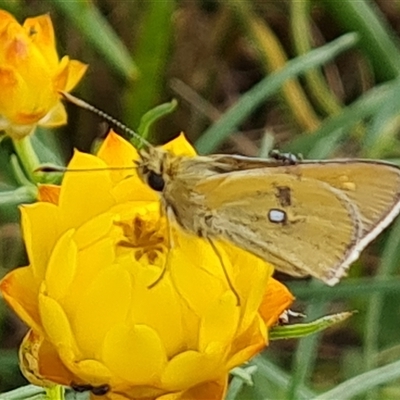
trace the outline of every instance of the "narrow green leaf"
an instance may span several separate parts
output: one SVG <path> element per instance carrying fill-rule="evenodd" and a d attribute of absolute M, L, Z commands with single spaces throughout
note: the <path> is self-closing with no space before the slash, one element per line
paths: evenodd
<path fill-rule="evenodd" d="M 154 123 L 160 119 L 172 113 L 176 108 L 178 103 L 174 98 L 171 102 L 165 103 L 155 107 L 144 114 L 141 119 L 138 129 L 138 134 L 144 139 L 148 140 L 151 128 Z"/>
<path fill-rule="evenodd" d="M 138 127 L 140 118 L 150 109 L 160 102 L 159 96 L 165 84 L 165 79 L 167 64 L 169 60 L 170 48 L 172 36 L 173 18 L 173 13 L 175 10 L 176 4 L 175 0 L 165 0 L 163 1 L 155 1 L 143 2 L 144 10 L 144 15 L 141 22 L 141 28 L 138 35 L 139 41 L 136 45 L 134 56 L 140 71 L 139 79 L 131 87 L 126 94 L 124 103 L 125 111 L 124 120 L 128 126 Z"/>
<path fill-rule="evenodd" d="M 82 35 L 105 59 L 114 70 L 123 78 L 129 81 L 134 80 L 138 74 L 138 69 L 125 46 L 108 22 L 90 0 L 52 0 L 52 2 L 60 11 L 64 15 L 74 24 Z"/>
<path fill-rule="evenodd" d="M 298 282 L 289 284 L 290 291 L 294 294 L 297 299 L 302 300 L 308 300 L 312 299 L 313 301 L 322 300 L 330 301 L 329 300 L 360 297 L 366 297 L 370 298 L 374 293 L 397 294 L 400 295 L 400 279 L 395 277 L 384 280 L 375 280 L 372 278 L 365 278 L 360 277 L 355 279 L 346 279 L 341 282 L 341 284 L 334 287 L 329 287 L 325 286 L 321 287 L 310 287 L 309 283 Z"/>
<path fill-rule="evenodd" d="M 314 368 L 316 362 L 317 350 L 321 337 L 321 333 L 316 333 L 316 334 L 305 337 L 299 341 L 292 363 L 292 369 L 293 373 L 287 393 L 287 400 L 297 400 L 299 397 L 301 388 L 309 378 Z M 310 319 L 316 318 L 319 315 L 326 313 L 327 304 L 323 302 L 314 302 L 306 308 L 305 313 Z M 320 282 L 313 280 L 311 285 L 315 287 L 323 286 Z"/>
<path fill-rule="evenodd" d="M 311 51 L 307 54 L 290 60 L 284 68 L 272 74 L 265 78 L 242 96 L 237 103 L 232 106 L 216 123 L 206 130 L 196 143 L 196 148 L 200 154 L 210 153 L 230 135 L 236 131 L 241 123 L 252 113 L 255 108 L 265 101 L 279 90 L 285 81 L 289 79 L 302 74 L 309 69 L 322 65 L 330 61 L 339 54 L 352 47 L 357 43 L 358 39 L 357 35 L 351 33 L 341 37 L 330 43 L 317 49 Z"/>
<path fill-rule="evenodd" d="M 24 186 L 11 191 L 6 191 L 0 192 L 0 206 L 9 205 L 16 205 L 30 203 L 34 202 L 37 198 L 37 189 L 33 186 Z"/>
<path fill-rule="evenodd" d="M 379 351 L 380 337 L 380 330 L 376 328 L 380 326 L 381 316 L 384 311 L 385 297 L 385 293 L 378 292 L 369 298 L 365 321 L 364 336 L 364 362 L 365 370 L 369 370 L 376 365 L 376 357 Z M 397 219 L 386 242 L 384 250 L 375 279 L 378 283 L 381 280 L 392 280 L 395 272 L 399 265 L 400 245 L 400 219 Z"/>
<path fill-rule="evenodd" d="M 1 393 L 0 398 L 2 400 L 47 400 L 46 394 L 43 388 L 33 385 L 28 385 L 11 391 L 6 393 Z"/>
<path fill-rule="evenodd" d="M 291 380 L 291 376 L 273 363 L 261 355 L 257 355 L 249 364 L 257 366 L 257 373 L 261 374 L 263 378 L 285 391 L 289 388 Z M 302 384 L 298 388 L 297 395 L 298 393 L 298 399 L 311 399 L 315 397 L 315 394 L 308 388 Z"/>
<path fill-rule="evenodd" d="M 357 376 L 337 386 L 333 389 L 325 393 L 314 398 L 314 400 L 336 400 L 338 399 L 343 400 L 352 399 L 356 396 L 365 393 L 378 386 L 389 382 L 400 377 L 400 361 L 396 361 L 383 367 L 377 368 L 373 370 Z"/>
<path fill-rule="evenodd" d="M 270 340 L 275 340 L 295 338 L 300 338 L 321 331 L 341 322 L 353 315 L 353 312 L 343 312 L 336 314 L 325 316 L 311 322 L 280 326 L 273 327 L 270 331 L 269 336 Z"/>
<path fill-rule="evenodd" d="M 321 127 L 311 135 L 303 135 L 284 147 L 283 151 L 288 151 L 294 153 L 301 153 L 308 158 L 325 158 L 331 153 L 335 151 L 334 143 L 338 144 L 341 139 L 347 135 L 351 128 L 355 126 L 361 120 L 368 117 L 377 112 L 380 106 L 386 101 L 393 91 L 395 87 L 392 82 L 377 86 L 366 93 L 350 105 L 343 109 L 342 112 L 325 120 Z M 330 136 L 334 138 L 333 142 Z"/>
<path fill-rule="evenodd" d="M 369 57 L 373 64 L 376 75 L 383 80 L 390 80 L 400 75 L 400 43 L 396 34 L 391 28 L 388 22 L 378 6 L 371 1 L 361 0 L 353 1 L 355 0 L 320 0 L 328 9 L 333 17 L 348 30 L 352 32 L 357 31 L 360 35 L 360 46 Z"/>

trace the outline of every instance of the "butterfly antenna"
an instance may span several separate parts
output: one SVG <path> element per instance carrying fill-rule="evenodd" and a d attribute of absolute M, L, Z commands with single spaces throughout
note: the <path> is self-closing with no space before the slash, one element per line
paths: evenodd
<path fill-rule="evenodd" d="M 136 139 L 148 147 L 153 147 L 148 141 L 143 138 L 137 133 L 119 121 L 108 114 L 86 102 L 85 101 L 74 96 L 69 93 L 64 91 L 58 92 L 68 101 L 73 104 L 81 108 L 91 112 L 97 115 L 114 126 L 120 129 L 128 135 Z"/>

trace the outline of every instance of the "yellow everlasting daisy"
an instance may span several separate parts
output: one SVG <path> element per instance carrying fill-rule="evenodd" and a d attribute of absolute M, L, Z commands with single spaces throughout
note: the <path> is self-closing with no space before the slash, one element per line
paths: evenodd
<path fill-rule="evenodd" d="M 21 207 L 23 229 L 30 265 L 14 270 L 2 280 L 0 287 L 5 299 L 30 328 L 20 350 L 21 367 L 26 377 L 33 383 L 44 386 L 55 384 L 71 386 L 77 390 L 90 390 L 97 399 L 222 399 L 226 390 L 229 371 L 252 357 L 265 347 L 268 341 L 268 329 L 291 303 L 293 297 L 283 286 L 271 278 L 273 268 L 258 258 L 234 246 L 217 241 L 218 256 L 207 241 L 184 232 L 172 223 L 171 227 L 161 214 L 159 196 L 143 183 L 133 169 L 123 171 L 101 170 L 85 172 L 67 172 L 61 186 L 41 186 L 39 203 Z M 112 166 L 130 166 L 138 157 L 137 151 L 127 142 L 112 132 L 96 156 L 76 152 L 70 164 L 69 169 L 97 169 Z M 163 147 L 176 154 L 195 155 L 194 148 L 181 136 Z M 225 276 L 219 256 L 241 301 L 240 306 Z M 154 285 L 166 264 L 167 270 L 162 279 Z"/>
<path fill-rule="evenodd" d="M 46 15 L 26 19 L 23 25 L 19 24 L 12 15 L 0 9 L 0 85 L 1 89 L 0 104 L 0 130 L 3 130 L 14 139 L 20 139 L 29 134 L 37 124 L 44 126 L 58 126 L 66 123 L 66 112 L 60 100 L 59 90 L 70 91 L 79 81 L 88 67 L 77 60 L 71 60 L 66 56 L 59 60 L 56 49 L 53 27 L 50 17 Z"/>

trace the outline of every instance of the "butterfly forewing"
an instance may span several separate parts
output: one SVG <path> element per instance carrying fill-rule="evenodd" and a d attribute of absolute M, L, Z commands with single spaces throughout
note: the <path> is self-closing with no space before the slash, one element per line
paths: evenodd
<path fill-rule="evenodd" d="M 176 157 L 171 154 L 164 154 L 162 169 L 166 184 L 162 194 L 164 204 L 182 228 L 196 235 L 218 239 L 225 239 L 273 264 L 280 270 L 294 276 L 312 275 L 330 284 L 335 284 L 345 273 L 350 264 L 357 259 L 361 250 L 388 225 L 399 212 L 400 184 L 400 173 L 397 167 L 385 163 L 354 160 L 310 161 L 287 165 L 283 161 L 254 159 L 237 156 L 216 155 L 208 157 Z"/>

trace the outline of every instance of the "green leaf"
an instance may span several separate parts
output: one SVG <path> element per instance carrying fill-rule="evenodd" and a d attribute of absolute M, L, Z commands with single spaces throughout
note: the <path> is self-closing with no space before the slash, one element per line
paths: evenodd
<path fill-rule="evenodd" d="M 334 152 L 340 142 L 359 121 L 372 115 L 377 112 L 383 103 L 387 101 L 395 89 L 396 86 L 392 82 L 377 86 L 366 93 L 350 105 L 345 108 L 339 113 L 325 120 L 321 127 L 311 135 L 302 135 L 283 148 L 284 151 L 288 151 L 295 154 L 302 153 L 305 157 L 315 159 L 325 158 Z"/>
<path fill-rule="evenodd" d="M 35 202 L 37 198 L 37 188 L 32 185 L 30 186 L 26 186 L 20 187 L 14 190 L 8 191 L 4 191 L 0 192 L 0 206 L 9 205 L 16 205 L 30 203 Z"/>
<path fill-rule="evenodd" d="M 150 130 L 153 124 L 160 119 L 172 113 L 177 108 L 178 102 L 174 99 L 170 102 L 161 104 L 155 107 L 144 114 L 141 119 L 138 129 L 138 134 L 144 139 L 148 140 L 149 136 Z M 134 142 L 135 147 L 139 147 L 135 144 Z"/>
<path fill-rule="evenodd" d="M 340 313 L 329 315 L 318 319 L 311 322 L 280 326 L 273 327 L 270 331 L 269 336 L 270 340 L 275 340 L 295 338 L 300 338 L 321 331 L 341 322 L 353 315 L 353 312 L 344 312 Z"/>
<path fill-rule="evenodd" d="M 334 18 L 343 26 L 350 31 L 360 33 L 360 46 L 366 55 L 368 55 L 374 66 L 374 70 L 377 76 L 384 80 L 392 79 L 400 75 L 400 54 L 399 49 L 400 43 L 396 34 L 391 28 L 390 25 L 377 5 L 370 1 L 362 0 L 339 0 L 321 0 L 320 2 L 328 9 Z"/>
<path fill-rule="evenodd" d="M 228 109 L 222 117 L 216 123 L 206 130 L 196 143 L 196 147 L 199 153 L 203 154 L 212 152 L 217 147 L 230 135 L 238 130 L 239 125 L 262 103 L 278 91 L 287 80 L 294 77 L 302 74 L 308 70 L 324 64 L 328 62 L 344 51 L 354 46 L 358 40 L 358 35 L 350 33 L 337 39 L 326 45 L 311 51 L 307 54 L 296 58 L 289 61 L 286 66 L 277 72 L 273 73 L 261 81 L 241 97 L 238 102 Z"/>
<path fill-rule="evenodd" d="M 176 4 L 175 0 L 164 0 L 162 1 L 153 1 L 143 2 L 144 13 L 137 37 L 139 41 L 136 45 L 136 49 L 134 56 L 140 71 L 139 79 L 135 82 L 126 94 L 124 103 L 125 111 L 124 120 L 127 125 L 137 127 L 141 117 L 150 109 L 160 102 L 159 95 L 163 90 L 165 83 L 166 70 L 169 59 L 172 36 L 173 20 L 173 14 L 175 10 Z"/>
<path fill-rule="evenodd" d="M 43 388 L 33 385 L 27 385 L 6 393 L 2 393 L 0 396 L 0 400 L 48 400 L 47 396 Z"/>
<path fill-rule="evenodd" d="M 138 70 L 136 65 L 131 57 L 129 52 L 123 43 L 105 18 L 101 14 L 91 1 L 83 0 L 52 0 L 52 2 L 60 11 L 64 15 L 75 25 L 82 35 L 105 59 L 109 64 L 120 76 L 129 81 L 134 80 L 138 74 Z"/>
<path fill-rule="evenodd" d="M 337 386 L 333 389 L 325 393 L 314 398 L 314 400 L 336 400 L 338 399 L 343 400 L 352 399 L 356 396 L 365 393 L 378 386 L 399 378 L 400 378 L 400 361 L 396 361 L 383 367 L 377 368 L 373 370 L 357 376 Z"/>

